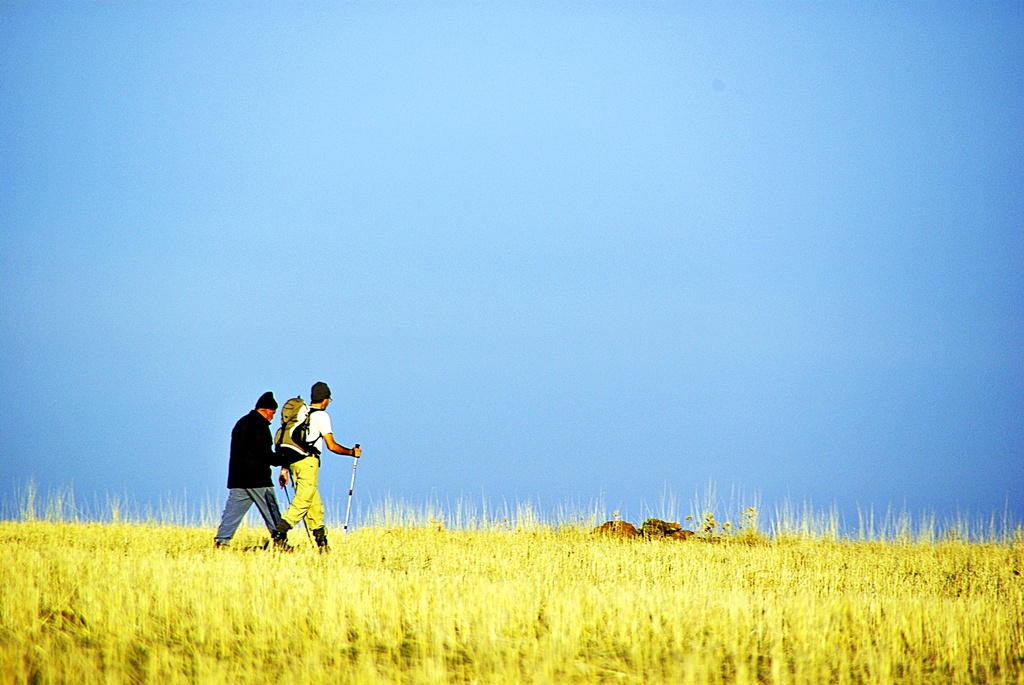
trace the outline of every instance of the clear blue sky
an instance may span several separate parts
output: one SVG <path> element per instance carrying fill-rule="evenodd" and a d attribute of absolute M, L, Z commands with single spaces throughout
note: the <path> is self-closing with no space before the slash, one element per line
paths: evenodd
<path fill-rule="evenodd" d="M 637 519 L 641 500 L 654 507 L 667 487 L 685 501 L 709 482 L 759 494 L 766 507 L 780 500 L 919 511 L 1024 512 L 1024 4 L 1016 3 L 381 3 L 13 3 L 0 15 L 0 494 L 33 477 L 42 489 L 73 485 L 80 497 L 127 492 L 143 502 L 187 491 L 223 499 L 230 428 L 268 388 L 282 401 L 322 379 L 333 387 L 336 438 L 365 446 L 357 488 L 363 497 L 528 499 L 543 506 L 599 498 Z M 325 465 L 323 490 L 347 490 L 350 460 L 338 457 Z"/>

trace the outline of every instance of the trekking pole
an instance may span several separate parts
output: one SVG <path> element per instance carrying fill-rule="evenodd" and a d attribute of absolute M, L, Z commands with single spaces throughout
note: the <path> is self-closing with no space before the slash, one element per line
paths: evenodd
<path fill-rule="evenodd" d="M 353 467 L 349 493 L 344 526 L 343 531 L 343 536 L 347 533 L 350 517 L 351 506 L 352 502 L 358 457 L 353 457 Z M 360 448 L 360 444 L 356 443 L 355 448 Z"/>

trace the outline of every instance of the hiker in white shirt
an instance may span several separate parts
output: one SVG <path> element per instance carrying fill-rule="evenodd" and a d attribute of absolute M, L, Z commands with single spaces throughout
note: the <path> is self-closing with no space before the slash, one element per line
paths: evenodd
<path fill-rule="evenodd" d="M 358 446 L 352 448 L 344 447 L 335 441 L 330 418 L 326 410 L 331 400 L 330 390 L 326 383 L 318 382 L 312 385 L 309 421 L 306 443 L 314 448 L 309 455 L 282 469 L 281 479 L 286 481 L 289 471 L 294 483 L 295 495 L 288 509 L 282 516 L 275 530 L 274 540 L 279 546 L 286 547 L 287 532 L 304 518 L 321 552 L 329 551 L 324 521 L 324 507 L 318 489 L 318 478 L 320 463 L 320 453 L 324 448 L 341 455 L 360 457 L 362 452 Z"/>

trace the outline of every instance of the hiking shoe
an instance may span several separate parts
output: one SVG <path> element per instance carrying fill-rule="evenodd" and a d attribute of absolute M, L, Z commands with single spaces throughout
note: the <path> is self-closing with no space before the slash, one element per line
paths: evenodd
<path fill-rule="evenodd" d="M 271 534 L 272 541 L 275 549 L 282 551 L 290 551 L 295 549 L 287 543 L 287 533 L 293 527 L 284 520 L 282 518 L 277 524 L 274 530 Z"/>
<path fill-rule="evenodd" d="M 294 551 L 295 548 L 287 543 L 286 539 L 274 538 L 272 541 L 273 549 L 284 552 L 289 552 Z"/>
<path fill-rule="evenodd" d="M 312 531 L 313 536 L 318 548 L 321 553 L 326 553 L 330 551 L 326 534 L 325 527 L 321 527 Z"/>

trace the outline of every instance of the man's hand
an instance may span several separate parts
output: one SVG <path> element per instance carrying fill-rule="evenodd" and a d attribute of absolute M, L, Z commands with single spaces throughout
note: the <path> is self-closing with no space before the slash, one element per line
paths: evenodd
<path fill-rule="evenodd" d="M 355 458 L 359 458 L 361 455 L 361 449 L 359 444 L 356 444 L 352 449 L 352 454 Z"/>
<path fill-rule="evenodd" d="M 289 471 L 287 467 L 282 467 L 279 474 L 278 481 L 281 488 L 284 488 L 287 484 L 289 480 Z"/>

